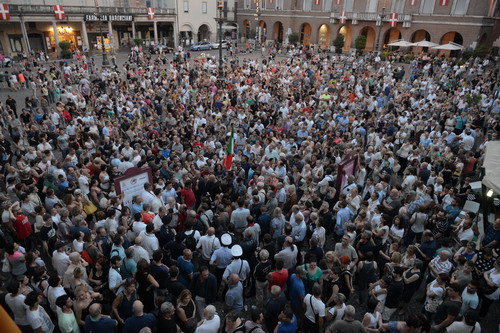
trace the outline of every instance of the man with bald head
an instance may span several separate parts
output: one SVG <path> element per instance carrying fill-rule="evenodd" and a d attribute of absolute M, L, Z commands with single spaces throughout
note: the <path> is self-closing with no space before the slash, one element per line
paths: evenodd
<path fill-rule="evenodd" d="M 149 254 L 147 250 L 142 246 L 143 242 L 143 237 L 136 237 L 134 241 L 134 245 L 129 248 L 133 248 L 133 260 L 137 263 L 140 259 L 144 259 L 149 262 Z"/>
<path fill-rule="evenodd" d="M 199 261 L 199 266 L 208 266 L 212 255 L 215 250 L 221 248 L 221 244 L 219 240 L 215 235 L 215 228 L 211 227 L 207 229 L 207 234 L 201 237 L 200 238 L 197 243 L 197 248 L 201 253 Z"/>
<path fill-rule="evenodd" d="M 393 188 L 390 192 L 388 197 L 385 198 L 382 202 L 382 206 L 384 207 L 383 212 L 384 212 L 390 215 L 391 219 L 391 220 L 399 213 L 399 209 L 400 209 L 402 205 L 401 198 L 399 191 L 397 189 Z"/>
<path fill-rule="evenodd" d="M 243 286 L 241 282 L 240 283 L 240 278 L 238 274 L 234 273 L 229 276 L 228 281 L 228 290 L 225 296 L 225 300 L 224 307 L 225 311 L 230 311 L 234 310 L 239 312 L 243 310 L 244 304 Z"/>
<path fill-rule="evenodd" d="M 144 327 L 148 327 L 152 329 L 156 327 L 157 322 L 156 318 L 153 314 L 149 313 L 144 313 L 144 306 L 142 302 L 136 299 L 133 304 L 133 316 L 129 318 L 125 321 L 122 333 L 139 333 Z"/>
<path fill-rule="evenodd" d="M 104 332 L 113 332 L 113 331 L 117 325 L 117 320 L 112 319 L 108 316 L 102 314 L 102 305 L 98 303 L 94 303 L 89 308 L 89 314 L 85 319 L 85 331 L 88 333 L 93 332 L 97 333 Z"/>
<path fill-rule="evenodd" d="M 452 254 L 447 250 L 442 250 L 429 264 L 430 273 L 428 279 L 428 283 L 437 278 L 440 273 L 445 273 L 451 276 L 451 272 L 453 265 L 449 260 Z"/>
<path fill-rule="evenodd" d="M 347 305 L 344 312 L 344 319 L 334 321 L 334 323 L 327 328 L 325 332 L 328 333 L 351 333 L 367 332 L 363 325 L 360 321 L 354 319 L 355 313 L 355 308 L 351 305 Z"/>
<path fill-rule="evenodd" d="M 278 322 L 278 318 L 279 314 L 283 311 L 286 305 L 287 300 L 285 295 L 281 289 L 278 285 L 272 285 L 270 292 L 270 297 L 265 306 L 264 320 L 267 328 L 270 332 L 277 326 Z"/>
<path fill-rule="evenodd" d="M 73 274 L 74 270 L 78 267 L 80 267 L 82 272 L 83 272 L 82 280 L 83 280 L 87 281 L 88 279 L 85 267 L 89 264 L 88 263 L 84 261 L 81 257 L 80 253 L 76 252 L 72 252 L 69 256 L 70 264 L 64 274 L 63 281 L 63 286 L 66 288 L 70 288 L 70 282 L 74 275 Z"/>

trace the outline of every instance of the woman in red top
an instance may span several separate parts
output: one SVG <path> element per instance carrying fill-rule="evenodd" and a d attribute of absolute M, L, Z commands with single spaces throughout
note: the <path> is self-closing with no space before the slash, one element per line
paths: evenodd
<path fill-rule="evenodd" d="M 268 290 L 270 291 L 272 286 L 276 285 L 280 287 L 282 291 L 285 290 L 287 279 L 288 281 L 288 270 L 284 268 L 284 262 L 281 260 L 277 260 L 276 263 L 276 270 L 268 274 L 268 279 L 269 283 L 268 286 Z"/>

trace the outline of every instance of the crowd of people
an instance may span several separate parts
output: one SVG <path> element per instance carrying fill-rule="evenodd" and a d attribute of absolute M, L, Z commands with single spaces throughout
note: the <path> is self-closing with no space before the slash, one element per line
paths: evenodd
<path fill-rule="evenodd" d="M 305 48 L 291 56 L 227 57 L 221 79 L 216 60 L 207 55 L 177 53 L 173 61 L 166 55 L 151 55 L 134 47 L 124 65 L 102 68 L 83 55 L 78 60 L 59 62 L 27 62 L 14 69 L 23 80 L 6 80 L 10 89 L 32 89 L 33 94 L 22 101 L 13 93 L 1 106 L 0 162 L 2 219 L 0 241 L 3 289 L 0 301 L 23 332 L 49 333 L 110 332 L 284 333 L 291 332 L 481 332 L 481 322 L 500 295 L 500 218 L 479 228 L 477 212 L 461 211 L 467 200 L 479 200 L 470 183 L 477 178 L 489 142 L 498 138 L 500 110 L 497 59 L 459 59 L 423 55 L 404 65 L 397 56 L 383 59 L 376 55 L 334 55 Z M 128 205 L 113 182 L 131 168 L 151 168 L 153 180 Z M 338 174 L 338 165 L 349 158 L 356 162 L 351 174 Z"/>

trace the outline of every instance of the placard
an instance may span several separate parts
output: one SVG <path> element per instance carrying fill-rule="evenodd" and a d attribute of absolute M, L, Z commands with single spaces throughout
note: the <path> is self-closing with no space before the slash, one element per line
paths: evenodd
<path fill-rule="evenodd" d="M 336 197 L 338 198 L 339 195 L 347 182 L 347 177 L 354 174 L 356 170 L 358 158 L 358 155 L 348 155 L 339 163 L 338 167 L 336 189 Z"/>
<path fill-rule="evenodd" d="M 124 175 L 115 179 L 114 182 L 117 195 L 124 193 L 123 201 L 123 205 L 130 208 L 132 204 L 133 197 L 137 195 L 141 195 L 144 190 L 144 184 L 148 183 L 152 184 L 153 182 L 152 172 L 151 168 L 138 168 L 134 167 L 127 170 Z"/>

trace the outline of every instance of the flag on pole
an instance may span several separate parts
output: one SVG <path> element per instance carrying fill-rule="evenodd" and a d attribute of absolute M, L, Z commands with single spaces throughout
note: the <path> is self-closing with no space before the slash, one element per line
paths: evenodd
<path fill-rule="evenodd" d="M 391 28 L 392 27 L 396 27 L 398 22 L 398 13 L 390 13 L 389 20 Z"/>
<path fill-rule="evenodd" d="M 65 19 L 65 15 L 63 6 L 61 5 L 54 5 L 53 8 L 54 8 L 55 18 L 57 20 L 63 20 Z"/>
<path fill-rule="evenodd" d="M 155 11 L 154 8 L 147 8 L 147 15 L 149 20 L 153 20 L 155 15 Z"/>
<path fill-rule="evenodd" d="M 1 4 L 0 5 L 0 20 L 10 20 L 10 16 L 9 5 L 4 3 L 3 3 Z"/>
<path fill-rule="evenodd" d="M 320 5 L 321 1 L 322 0 L 315 0 L 315 5 Z"/>
<path fill-rule="evenodd" d="M 449 2 L 449 0 L 440 0 L 440 5 L 443 6 L 448 6 Z"/>
<path fill-rule="evenodd" d="M 417 0 L 410 0 L 410 4 L 411 6 L 415 5 L 416 1 Z"/>
<path fill-rule="evenodd" d="M 346 13 L 345 11 L 341 11 L 340 14 L 339 19 L 341 24 L 345 24 L 347 20 Z"/>
<path fill-rule="evenodd" d="M 231 133 L 231 135 L 229 141 L 227 145 L 226 154 L 226 156 L 223 161 L 223 165 L 227 171 L 231 169 L 234 152 L 234 128 L 232 128 Z"/>

